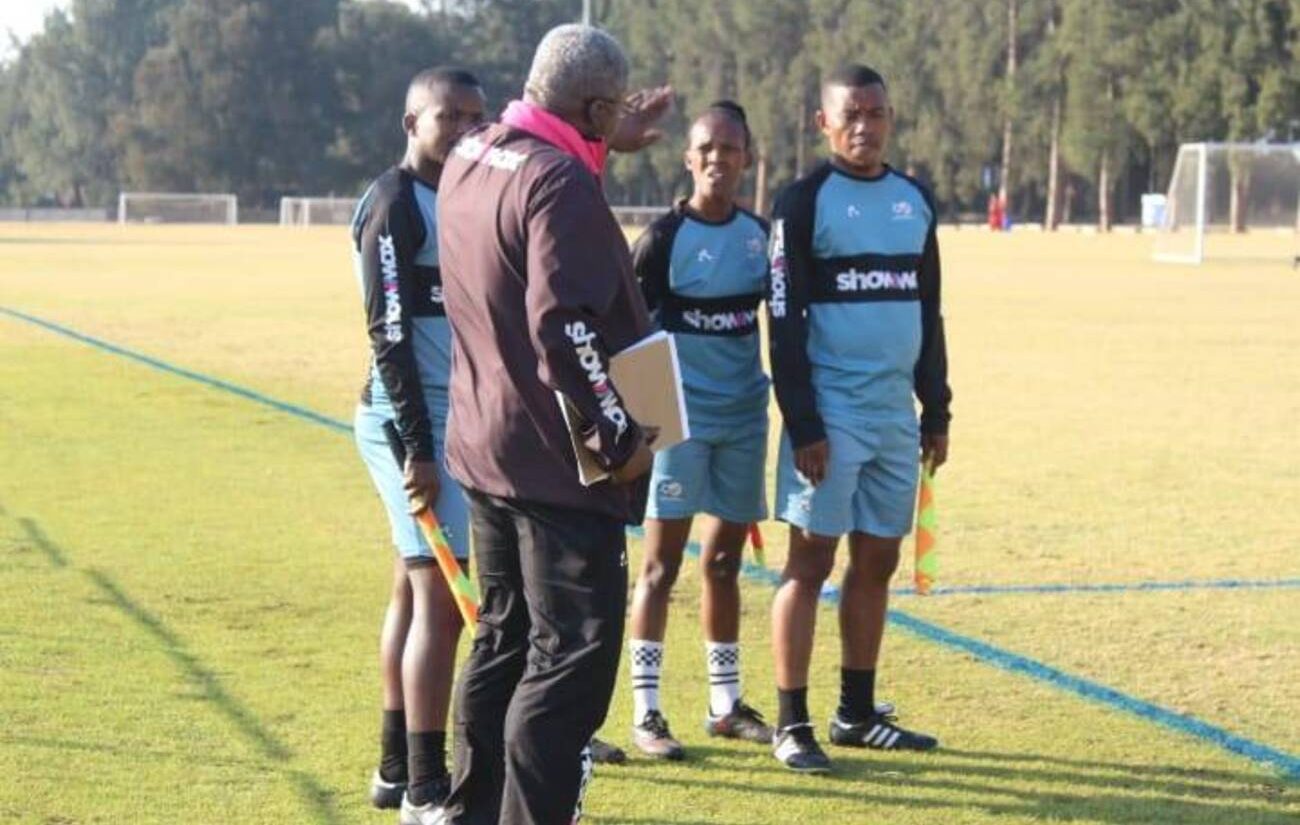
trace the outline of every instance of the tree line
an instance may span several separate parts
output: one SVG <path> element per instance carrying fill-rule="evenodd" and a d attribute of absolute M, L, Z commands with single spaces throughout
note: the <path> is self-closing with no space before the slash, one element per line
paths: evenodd
<path fill-rule="evenodd" d="M 756 143 L 749 197 L 761 211 L 777 187 L 810 168 L 824 152 L 813 122 L 821 76 L 844 61 L 866 62 L 885 74 L 898 118 L 891 162 L 930 183 L 946 216 L 980 212 L 989 194 L 1000 194 L 1016 219 L 1045 222 L 1095 221 L 1102 227 L 1135 217 L 1141 192 L 1164 190 L 1180 142 L 1300 139 L 1300 0 L 733 0 L 593 0 L 595 17 L 627 46 L 636 84 L 672 83 L 680 95 L 664 141 L 649 151 L 613 162 L 608 183 L 611 203 L 662 204 L 685 193 L 689 183 L 681 161 L 682 136 L 690 116 L 715 98 L 731 97 L 747 107 Z M 534 45 L 550 26 L 580 18 L 582 0 L 424 0 L 422 11 L 378 0 L 74 0 L 0 67 L 0 200 L 13 204 L 106 205 L 122 190 L 236 192 L 245 204 L 271 206 L 283 195 L 352 194 L 401 155 L 400 124 L 404 84 L 418 68 L 449 62 L 470 67 L 484 80 L 493 110 L 519 94 Z"/>

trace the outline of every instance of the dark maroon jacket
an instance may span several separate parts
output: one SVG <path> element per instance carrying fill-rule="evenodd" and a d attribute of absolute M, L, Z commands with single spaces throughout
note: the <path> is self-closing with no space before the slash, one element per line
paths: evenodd
<path fill-rule="evenodd" d="M 438 242 L 446 311 L 453 333 L 449 420 L 446 437 L 447 464 L 452 475 L 468 488 L 497 496 L 600 512 L 626 519 L 630 514 L 628 491 L 608 481 L 584 488 L 579 481 L 572 446 L 556 397 L 557 389 L 575 405 L 588 425 L 588 439 L 605 468 L 616 469 L 628 460 L 643 437 L 608 375 L 609 356 L 645 336 L 650 328 L 646 308 L 635 279 L 626 240 L 606 202 L 598 179 L 575 158 L 526 132 L 494 123 L 470 133 L 457 144 L 442 173 L 437 207 Z"/>

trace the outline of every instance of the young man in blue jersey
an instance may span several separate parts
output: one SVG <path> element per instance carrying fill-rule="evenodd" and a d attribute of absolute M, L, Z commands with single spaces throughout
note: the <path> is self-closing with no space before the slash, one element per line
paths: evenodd
<path fill-rule="evenodd" d="M 462 626 L 454 600 L 411 513 L 432 505 L 461 565 L 468 564 L 469 538 L 467 506 L 458 484 L 442 470 L 444 435 L 447 422 L 451 335 L 443 307 L 435 208 L 441 167 L 455 141 L 484 118 L 485 96 L 475 76 L 460 69 L 440 68 L 419 72 L 409 84 L 402 124 L 408 138 L 404 159 L 371 183 L 359 203 L 352 225 L 355 264 L 362 291 L 373 358 L 355 417 L 355 440 L 389 517 L 396 553 L 391 596 L 381 634 L 380 654 L 383 688 L 382 760 L 372 779 L 371 800 L 378 808 L 401 808 L 401 823 L 430 822 L 447 794 L 449 782 L 445 761 L 446 728 L 456 648 Z M 402 448 L 394 450 L 385 429 L 395 432 Z M 404 452 L 404 466 L 399 465 L 396 454 Z"/>
<path fill-rule="evenodd" d="M 705 728 L 710 735 L 770 743 L 773 729 L 741 698 L 739 634 L 740 595 L 737 581 L 748 524 L 766 518 L 764 475 L 767 434 L 768 380 L 762 369 L 757 319 L 766 272 L 767 223 L 735 204 L 745 170 L 751 165 L 749 129 L 743 108 L 728 100 L 711 104 L 690 127 L 685 163 L 693 178 L 693 193 L 643 232 L 632 252 L 645 299 L 660 327 L 676 335 L 692 438 L 655 456 L 645 528 L 645 556 L 633 597 L 629 647 L 634 704 L 633 741 L 642 752 L 658 758 L 682 759 L 685 751 L 670 731 L 658 701 L 669 600 L 695 515 L 706 514 L 700 566 L 702 580 L 701 613 L 710 686 Z"/>
<path fill-rule="evenodd" d="M 817 121 L 832 154 L 831 160 L 783 190 L 774 208 L 768 293 L 774 387 L 784 422 L 777 477 L 777 516 L 790 524 L 790 546 L 782 584 L 773 603 L 773 637 L 779 708 L 774 754 L 788 769 L 824 773 L 831 763 L 816 742 L 806 703 L 818 597 L 833 566 L 838 539 L 847 533 L 850 554 L 841 590 L 840 619 L 842 646 L 840 703 L 828 729 L 831 742 L 856 748 L 927 750 L 937 746 L 936 738 L 899 727 L 892 713 L 875 707 L 874 689 L 890 579 L 898 564 L 901 539 L 911 530 L 919 457 L 938 466 L 946 460 L 950 398 L 940 300 L 940 272 L 934 201 L 926 188 L 884 162 L 895 117 L 882 76 L 859 64 L 834 72 L 824 84 Z M 913 397 L 921 403 L 919 423 Z"/>

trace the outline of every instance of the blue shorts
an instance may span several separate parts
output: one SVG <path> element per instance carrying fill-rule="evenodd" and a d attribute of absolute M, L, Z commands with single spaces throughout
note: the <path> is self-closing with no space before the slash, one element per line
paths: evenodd
<path fill-rule="evenodd" d="M 830 453 L 827 474 L 820 485 L 813 487 L 795 469 L 792 448 L 787 434 L 782 436 L 777 473 L 778 518 L 813 534 L 836 538 L 850 532 L 860 532 L 883 538 L 903 537 L 911 531 L 917 490 L 919 466 L 919 434 L 916 421 L 875 422 L 869 428 L 841 429 L 828 421 L 826 427 Z"/>
<path fill-rule="evenodd" d="M 397 463 L 383 430 L 384 423 L 392 419 L 387 407 L 372 407 L 359 403 L 354 417 L 354 438 L 387 513 L 395 549 L 406 561 L 433 560 L 433 555 L 416 521 L 409 513 L 409 501 L 403 486 L 403 469 Z M 442 436 L 445 420 L 435 419 L 435 457 L 440 469 L 441 488 L 434 510 L 455 556 L 464 565 L 469 556 L 468 506 L 461 486 L 445 471 Z"/>
<path fill-rule="evenodd" d="M 744 524 L 765 520 L 767 516 L 764 475 L 767 443 L 767 420 L 765 416 L 741 426 L 702 426 L 692 421 L 692 438 L 655 454 L 646 516 L 658 519 L 680 519 L 706 513 L 727 521 Z"/>

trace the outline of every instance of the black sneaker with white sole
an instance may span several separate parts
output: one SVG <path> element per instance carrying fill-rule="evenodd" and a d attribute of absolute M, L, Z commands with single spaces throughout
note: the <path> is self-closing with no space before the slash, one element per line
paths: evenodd
<path fill-rule="evenodd" d="M 830 720 L 829 739 L 833 744 L 851 747 L 862 747 L 880 750 L 898 750 L 929 751 L 938 747 L 938 740 L 930 735 L 906 730 L 896 724 L 894 715 L 876 712 L 862 722 L 849 722 L 836 715 Z"/>
<path fill-rule="evenodd" d="M 598 764 L 609 764 L 618 765 L 627 762 L 627 755 L 622 749 L 593 736 L 589 743 L 593 761 Z"/>
<path fill-rule="evenodd" d="M 370 799 L 373 806 L 379 809 L 395 809 L 400 808 L 407 786 L 405 779 L 391 782 L 384 779 L 380 771 L 376 770 L 373 775 L 370 787 Z"/>
<path fill-rule="evenodd" d="M 802 773 L 818 774 L 827 773 L 831 770 L 831 761 L 816 741 L 812 725 L 807 723 L 788 726 L 777 730 L 773 736 L 773 754 L 789 770 Z"/>
<path fill-rule="evenodd" d="M 417 806 L 412 803 L 409 794 L 403 794 L 400 805 L 399 825 L 445 825 L 449 822 L 444 811 L 444 804 L 450 791 L 450 776 L 443 776 L 433 782 L 434 786 L 428 802 Z"/>

